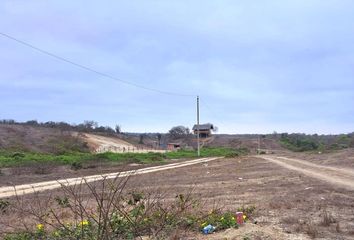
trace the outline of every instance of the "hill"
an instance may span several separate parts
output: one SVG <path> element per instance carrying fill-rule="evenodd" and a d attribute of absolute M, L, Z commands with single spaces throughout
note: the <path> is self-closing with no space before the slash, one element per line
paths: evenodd
<path fill-rule="evenodd" d="M 89 148 L 86 142 L 82 140 L 79 133 L 70 131 L 65 131 L 58 129 L 42 127 L 37 126 L 35 127 L 23 125 L 18 125 L 0 124 L 0 150 L 5 151 L 18 151 L 31 152 L 48 153 L 59 154 L 72 151 L 77 152 L 88 152 Z"/>

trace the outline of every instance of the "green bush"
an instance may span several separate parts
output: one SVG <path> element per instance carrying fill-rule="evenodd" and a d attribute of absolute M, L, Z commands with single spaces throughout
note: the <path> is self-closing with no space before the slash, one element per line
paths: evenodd
<path fill-rule="evenodd" d="M 318 142 L 308 137 L 304 136 L 299 136 L 298 135 L 294 136 L 282 137 L 280 140 L 281 145 L 290 150 L 300 152 L 306 151 L 310 151 L 317 150 L 319 147 L 320 146 Z"/>
<path fill-rule="evenodd" d="M 9 234 L 4 237 L 4 240 L 30 240 L 37 239 L 33 237 L 36 237 L 29 233 L 15 233 L 13 234 Z"/>
<path fill-rule="evenodd" d="M 14 152 L 11 157 L 15 159 L 19 159 L 25 157 L 25 154 L 24 154 L 20 152 Z"/>

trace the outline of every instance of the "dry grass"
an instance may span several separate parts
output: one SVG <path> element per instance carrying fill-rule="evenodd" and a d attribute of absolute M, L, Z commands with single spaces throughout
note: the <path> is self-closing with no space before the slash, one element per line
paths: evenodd
<path fill-rule="evenodd" d="M 331 213 L 330 213 L 326 210 L 324 210 L 322 214 L 322 219 L 320 224 L 323 226 L 328 227 L 333 223 L 336 223 L 336 219 L 333 217 Z"/>
<path fill-rule="evenodd" d="M 317 227 L 314 223 L 314 222 L 310 220 L 310 222 L 309 220 L 305 226 L 305 229 L 304 229 L 307 234 L 312 238 L 316 238 L 318 236 L 319 232 Z"/>

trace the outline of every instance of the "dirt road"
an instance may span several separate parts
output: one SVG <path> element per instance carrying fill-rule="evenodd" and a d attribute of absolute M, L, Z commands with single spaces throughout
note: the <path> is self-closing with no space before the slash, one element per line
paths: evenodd
<path fill-rule="evenodd" d="M 183 167 L 168 165 L 162 167 L 172 167 L 165 171 L 155 168 L 146 168 L 138 171 L 151 171 L 151 173 L 139 174 L 131 177 L 125 187 L 126 192 L 163 193 L 165 202 L 174 201 L 179 194 L 186 194 L 191 192 L 194 199 L 202 201 L 201 210 L 208 212 L 213 206 L 219 206 L 223 209 L 233 211 L 242 206 L 255 206 L 256 208 L 251 221 L 238 229 L 230 229 L 205 236 L 198 233 L 192 233 L 191 239 L 209 240 L 230 239 L 241 240 L 245 239 L 292 240 L 302 240 L 315 238 L 328 240 L 339 239 L 354 239 L 354 223 L 353 219 L 354 197 L 354 191 L 348 190 L 349 186 L 327 181 L 333 177 L 349 178 L 345 181 L 351 181 L 350 163 L 354 160 L 338 157 L 338 153 L 324 155 L 302 155 L 297 153 L 293 155 L 282 155 L 287 158 L 281 158 L 277 155 L 252 156 L 214 160 L 207 163 L 196 163 Z M 35 206 L 46 206 L 48 199 L 61 195 L 60 189 L 49 190 L 56 186 L 51 186 L 48 191 L 44 191 L 37 195 L 29 194 L 21 196 L 19 204 L 15 199 L 7 199 L 12 204 L 31 207 L 35 202 Z M 5 226 L 21 226 L 23 220 L 35 226 L 38 222 L 32 222 L 30 215 L 24 215 L 23 212 L 10 211 L 6 214 L 0 214 L 0 230 L 14 230 Z M 82 196 L 88 200 L 93 197 L 88 189 L 84 187 L 81 192 Z M 334 218 L 335 222 L 328 225 L 323 224 L 324 217 L 328 215 Z M 323 174 L 320 178 L 314 176 L 313 172 Z M 354 155 L 350 153 L 344 153 L 347 158 Z M 58 207 L 57 203 L 53 200 L 52 207 Z M 334 165 L 335 162 L 342 162 L 343 165 Z M 5 192 L 0 188 L 2 192 L 11 196 L 11 192 Z M 122 168 L 114 172 L 127 171 Z M 35 182 L 29 178 L 26 178 L 28 182 Z M 311 171 L 305 175 L 304 170 Z M 96 168 L 89 171 L 98 171 Z"/>
<path fill-rule="evenodd" d="M 346 169 L 327 166 L 320 165 L 308 162 L 303 160 L 291 158 L 276 156 L 261 156 L 261 158 L 279 165 L 285 168 L 296 171 L 300 172 L 310 177 L 316 178 L 334 185 L 345 188 L 349 190 L 354 190 L 354 170 L 350 169 Z"/>
<path fill-rule="evenodd" d="M 95 175 L 84 177 L 64 179 L 59 180 L 55 181 L 49 181 L 37 183 L 20 185 L 8 187 L 0 187 L 0 199 L 3 198 L 28 194 L 32 193 L 37 192 L 59 188 L 63 185 L 68 186 L 76 185 L 85 182 L 91 182 L 98 181 L 104 179 L 110 179 L 118 177 L 124 177 L 143 174 L 172 169 L 203 163 L 213 161 L 221 158 L 219 157 L 212 158 L 204 158 L 188 161 L 176 163 L 160 166 L 149 167 L 136 170 L 120 172 L 99 175 Z"/>

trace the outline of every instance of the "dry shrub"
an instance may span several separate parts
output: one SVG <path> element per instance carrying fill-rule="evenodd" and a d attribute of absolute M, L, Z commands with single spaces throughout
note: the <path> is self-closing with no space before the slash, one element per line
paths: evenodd
<path fill-rule="evenodd" d="M 299 223 L 296 225 L 295 224 L 294 231 L 298 233 L 303 231 L 303 225 Z"/>
<path fill-rule="evenodd" d="M 309 221 L 305 226 L 305 231 L 311 238 L 315 238 L 317 237 L 319 233 L 316 225 L 311 221 Z"/>
<path fill-rule="evenodd" d="M 324 210 L 322 214 L 322 216 L 321 225 L 324 226 L 328 227 L 329 226 L 333 223 L 336 223 L 336 219 L 333 217 L 331 213 L 330 213 L 326 210 Z"/>
<path fill-rule="evenodd" d="M 298 220 L 297 223 L 294 228 L 294 231 L 298 233 L 303 232 L 304 232 L 312 238 L 316 238 L 317 237 L 319 233 L 317 227 L 313 221 L 309 219 L 305 219 L 307 220 Z"/>
<path fill-rule="evenodd" d="M 24 240 L 31 239 L 65 239 L 69 240 L 88 239 L 106 240 L 113 239 L 138 239 L 144 236 L 154 239 L 167 239 L 172 237 L 178 240 L 178 236 L 184 235 L 189 231 L 199 231 L 202 223 L 214 221 L 218 229 L 237 227 L 231 211 L 224 213 L 219 209 L 214 209 L 210 213 L 200 201 L 195 199 L 191 190 L 183 194 L 178 194 L 174 199 L 166 198 L 166 193 L 156 192 L 127 191 L 126 187 L 129 177 L 117 177 L 113 179 L 105 178 L 101 181 L 91 183 L 84 180 L 79 184 L 72 186 L 63 183 L 60 189 L 55 192 L 56 196 L 36 193 L 32 199 L 17 196 L 16 204 L 11 204 L 11 214 L 17 218 L 18 222 L 10 224 L 15 234 L 13 238 L 9 235 L 5 239 L 17 239 L 19 232 L 25 232 L 27 238 L 19 238 Z M 17 225 L 20 221 L 22 225 Z"/>

